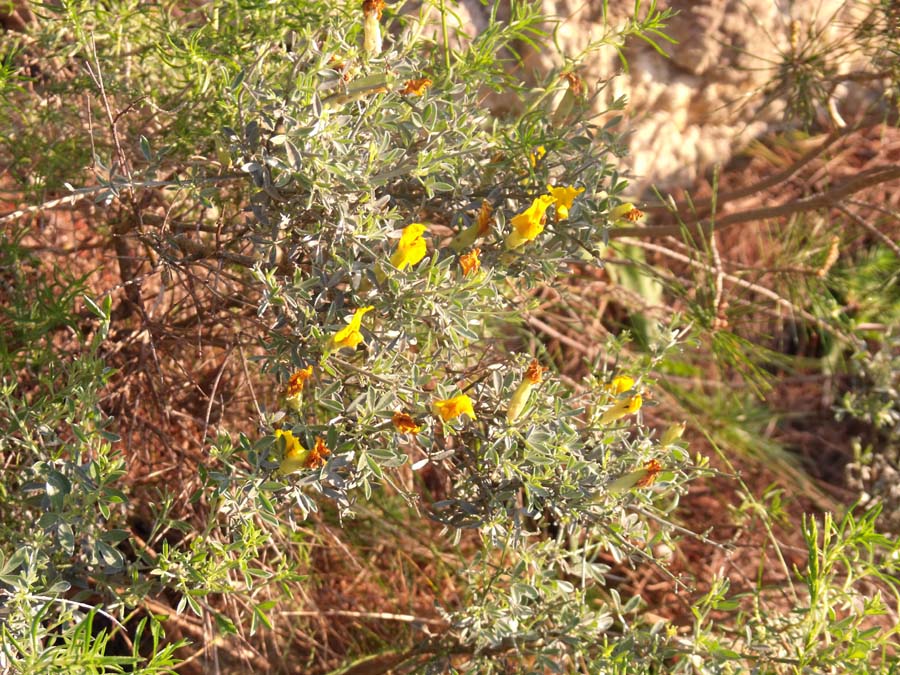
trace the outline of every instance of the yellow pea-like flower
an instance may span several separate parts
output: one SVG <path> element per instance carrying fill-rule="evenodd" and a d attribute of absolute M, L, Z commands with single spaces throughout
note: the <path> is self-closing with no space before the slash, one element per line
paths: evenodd
<path fill-rule="evenodd" d="M 414 265 L 421 261 L 427 254 L 427 245 L 425 239 L 421 236 L 428 230 L 425 225 L 418 223 L 414 223 L 404 228 L 396 250 L 390 260 L 392 265 L 398 269 L 401 270 Z"/>
<path fill-rule="evenodd" d="M 615 396 L 622 394 L 630 390 L 634 387 L 635 381 L 632 377 L 623 375 L 615 377 L 609 385 L 607 385 L 606 390 Z"/>
<path fill-rule="evenodd" d="M 645 214 L 631 203 L 626 201 L 613 209 L 610 214 L 610 218 L 614 223 L 621 224 L 624 222 L 637 223 L 644 219 Z"/>
<path fill-rule="evenodd" d="M 313 366 L 308 366 L 295 372 L 294 372 L 289 379 L 286 394 L 289 397 L 302 393 L 306 381 L 313 375 Z"/>
<path fill-rule="evenodd" d="M 302 394 L 306 381 L 312 377 L 313 371 L 313 367 L 309 366 L 293 373 L 289 379 L 285 394 L 288 407 L 295 411 L 299 411 L 302 399 Z"/>
<path fill-rule="evenodd" d="M 606 487 L 607 492 L 613 494 L 619 494 L 633 487 L 641 488 L 651 486 L 655 481 L 657 476 L 662 470 L 662 465 L 658 460 L 654 459 L 649 461 L 641 468 L 623 475 L 609 483 Z"/>
<path fill-rule="evenodd" d="M 404 83 L 404 88 L 399 92 L 401 95 L 422 96 L 433 83 L 432 80 L 426 77 L 427 78 L 422 78 L 409 80 Z"/>
<path fill-rule="evenodd" d="M 557 217 L 558 220 L 562 220 L 567 219 L 575 198 L 580 194 L 585 191 L 585 188 L 575 188 L 574 186 L 564 187 L 556 187 L 549 185 L 547 187 L 549 195 L 555 200 Z"/>
<path fill-rule="evenodd" d="M 468 276 L 475 273 L 480 269 L 481 263 L 480 257 L 481 249 L 476 247 L 469 252 L 460 256 L 459 263 L 463 271 L 463 275 L 467 277 Z"/>
<path fill-rule="evenodd" d="M 283 439 L 285 446 L 285 450 L 284 455 L 278 470 L 278 474 L 287 475 L 305 467 L 310 454 L 310 452 L 304 448 L 290 430 L 285 430 L 279 429 L 275 431 L 275 439 Z"/>
<path fill-rule="evenodd" d="M 434 413 L 446 422 L 456 418 L 462 415 L 466 415 L 472 420 L 477 420 L 473 407 L 473 402 L 471 398 L 465 394 L 461 394 L 449 399 L 441 400 L 437 400 L 432 403 Z"/>
<path fill-rule="evenodd" d="M 544 369 L 535 358 L 529 366 L 521 383 L 514 393 L 510 400 L 510 404 L 507 413 L 507 422 L 510 426 L 517 420 L 526 406 L 531 392 L 542 380 Z"/>
<path fill-rule="evenodd" d="M 397 432 L 405 434 L 415 434 L 421 431 L 422 427 L 416 423 L 412 416 L 407 413 L 400 411 L 396 411 L 392 417 L 392 422 Z"/>
<path fill-rule="evenodd" d="M 332 336 L 332 347 L 338 349 L 346 347 L 353 349 L 361 342 L 363 342 L 363 337 L 360 331 L 362 318 L 368 312 L 374 309 L 373 305 L 356 310 L 349 324 Z"/>
<path fill-rule="evenodd" d="M 383 43 L 380 24 L 379 22 L 385 5 L 384 0 L 365 0 L 362 4 L 364 16 L 364 34 L 363 47 L 367 55 L 372 56 L 376 56 L 381 52 Z"/>
<path fill-rule="evenodd" d="M 314 447 L 310 450 L 305 449 L 291 431 L 278 429 L 275 433 L 276 438 L 284 438 L 285 448 L 285 453 L 278 470 L 279 474 L 286 475 L 302 469 L 315 469 L 324 466 L 327 457 L 331 454 L 331 450 L 326 446 L 325 442 L 321 437 L 317 437 Z"/>
<path fill-rule="evenodd" d="M 305 468 L 314 469 L 324 466 L 327 460 L 326 458 L 331 454 L 331 450 L 326 445 L 324 439 L 317 437 L 314 447 L 309 453 L 305 463 Z"/>
<path fill-rule="evenodd" d="M 506 248 L 512 250 L 529 241 L 533 240 L 542 233 L 546 219 L 546 211 L 555 201 L 551 195 L 542 195 L 534 200 L 526 210 L 512 218 L 510 222 L 514 230 L 507 235 L 505 242 Z"/>
<path fill-rule="evenodd" d="M 480 208 L 474 223 L 456 235 L 450 244 L 450 248 L 455 251 L 459 252 L 470 247 L 479 239 L 485 236 L 489 233 L 494 220 L 493 215 L 493 207 L 487 200 L 483 200 Z"/>

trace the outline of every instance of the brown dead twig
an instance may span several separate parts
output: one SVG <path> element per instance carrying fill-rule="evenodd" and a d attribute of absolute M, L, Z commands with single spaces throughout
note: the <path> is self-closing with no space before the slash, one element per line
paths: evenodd
<path fill-rule="evenodd" d="M 679 224 L 647 227 L 628 227 L 616 228 L 609 231 L 609 239 L 619 239 L 627 237 L 644 239 L 686 235 L 696 239 L 708 239 L 713 233 L 737 224 L 751 222 L 759 222 L 770 219 L 790 216 L 795 214 L 833 207 L 843 199 L 866 188 L 900 179 L 900 165 L 880 165 L 862 172 L 856 176 L 840 183 L 831 189 L 775 206 L 767 206 L 729 214 L 718 218 L 690 219 Z"/>
<path fill-rule="evenodd" d="M 837 328 L 768 288 L 733 275 L 726 273 L 720 269 L 713 268 L 691 257 L 674 251 L 669 248 L 653 244 L 637 239 L 630 239 L 627 243 L 664 256 L 697 269 L 720 276 L 723 281 L 727 281 L 736 286 L 759 295 L 774 302 L 778 306 L 799 317 L 825 331 L 831 332 L 849 342 L 853 341 L 852 336 L 842 333 Z"/>
<path fill-rule="evenodd" d="M 900 179 L 900 166 L 891 160 L 866 169 L 814 194 L 792 199 L 773 206 L 764 206 L 722 213 L 726 205 L 755 196 L 759 197 L 797 177 L 807 168 L 805 183 L 813 184 L 825 177 L 826 167 L 847 153 L 851 153 L 873 133 L 880 127 L 860 125 L 835 130 L 782 170 L 742 187 L 699 200 L 686 199 L 649 205 L 644 210 L 656 225 L 613 229 L 608 233 L 611 239 L 630 237 L 645 239 L 672 236 L 708 240 L 712 233 L 741 223 L 756 222 L 827 208 L 839 208 L 841 203 L 853 202 L 848 197 L 867 188 Z M 809 141 L 801 141 L 798 145 L 809 145 Z"/>
<path fill-rule="evenodd" d="M 719 193 L 716 197 L 715 202 L 718 207 L 726 203 L 748 197 L 780 184 L 798 174 L 802 169 L 824 153 L 829 148 L 841 141 L 846 140 L 849 136 L 849 130 L 836 130 L 830 134 L 821 142 L 783 170 L 749 185 L 726 193 Z M 708 216 L 712 210 L 713 202 L 712 197 L 695 201 L 682 200 L 671 205 L 666 204 L 649 206 L 643 209 L 648 216 L 655 219 L 663 218 L 677 214 L 691 212 L 698 218 Z"/>

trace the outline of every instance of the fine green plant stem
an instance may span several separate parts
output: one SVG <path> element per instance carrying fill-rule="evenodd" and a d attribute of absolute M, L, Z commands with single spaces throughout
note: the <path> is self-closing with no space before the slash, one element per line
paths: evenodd
<path fill-rule="evenodd" d="M 445 71 L 448 77 L 451 75 L 451 65 L 449 34 L 447 19 L 447 11 L 445 5 L 445 0 L 439 0 L 439 10 L 441 18 L 442 44 Z"/>

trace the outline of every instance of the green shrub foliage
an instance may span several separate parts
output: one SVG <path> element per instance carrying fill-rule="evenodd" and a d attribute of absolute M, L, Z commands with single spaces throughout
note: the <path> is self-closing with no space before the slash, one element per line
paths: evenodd
<path fill-rule="evenodd" d="M 535 335 L 547 296 L 566 302 L 571 271 L 601 267 L 611 230 L 638 218 L 620 169 L 619 99 L 597 114 L 598 83 L 582 81 L 578 67 L 603 45 L 618 49 L 632 36 L 659 43 L 671 13 L 637 1 L 633 19 L 528 85 L 516 75 L 520 49 L 549 44 L 548 21 L 533 3 L 514 1 L 476 36 L 457 35 L 450 3 L 424 3 L 421 8 L 313 1 L 177 3 L 67 1 L 33 7 L 37 19 L 24 34 L 11 34 L 0 69 L 2 154 L 18 191 L 35 201 L 54 197 L 86 208 L 117 263 L 122 285 L 97 298 L 91 268 L 79 279 L 41 265 L 29 250 L 23 218 L 7 218 L 0 267 L 4 296 L 0 404 L 3 509 L 0 524 L 0 665 L 12 672 L 172 672 L 187 641 L 167 640 L 154 608 L 165 597 L 177 613 L 202 618 L 227 640 L 271 632 L 285 601 L 308 581 L 297 573 L 297 528 L 310 519 L 335 519 L 349 529 L 373 509 L 404 510 L 406 523 L 437 523 L 446 548 L 456 548 L 457 603 L 438 606 L 441 630 L 405 632 L 385 662 L 406 672 L 589 672 L 593 673 L 874 672 L 895 658 L 895 629 L 878 622 L 896 612 L 898 544 L 876 532 L 876 512 L 803 522 L 809 560 L 786 571 L 782 589 L 759 584 L 735 593 L 723 574 L 692 607 L 694 625 L 679 628 L 647 613 L 640 597 L 621 597 L 610 566 L 654 565 L 686 594 L 690 583 L 667 571 L 677 537 L 704 538 L 704 523 L 677 524 L 673 515 L 691 480 L 714 473 L 703 456 L 691 454 L 681 426 L 653 428 L 646 419 L 682 351 L 698 339 L 697 325 L 678 318 L 666 324 L 636 313 L 642 349 L 625 349 L 629 335 L 574 341 L 584 357 L 581 379 L 560 375 L 560 350 Z M 129 486 L 116 420 L 104 413 L 118 331 L 134 331 L 147 345 L 178 323 L 160 323 L 141 289 L 159 283 L 159 299 L 189 287 L 170 313 L 212 344 L 242 355 L 254 383 L 254 421 L 240 430 L 210 424 L 212 396 L 204 425 L 206 455 L 190 500 L 199 515 L 189 522 L 173 515 L 177 489 L 146 495 Z M 663 303 L 662 287 L 642 261 L 627 289 Z M 138 510 L 151 512 L 152 531 L 138 538 L 128 520 Z M 745 508 L 771 533 L 764 505 L 747 494 Z M 448 488 L 436 496 L 419 476 L 438 474 Z M 220 600 L 230 597 L 248 612 L 242 618 L 226 612 Z"/>

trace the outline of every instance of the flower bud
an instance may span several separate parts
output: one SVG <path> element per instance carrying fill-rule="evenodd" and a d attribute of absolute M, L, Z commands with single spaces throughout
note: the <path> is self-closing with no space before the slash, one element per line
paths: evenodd
<path fill-rule="evenodd" d="M 522 382 L 516 390 L 510 400 L 510 404 L 507 413 L 507 422 L 511 426 L 521 414 L 527 404 L 529 396 L 533 388 L 541 382 L 544 369 L 539 363 L 537 359 L 533 359 L 526 372 Z"/>
<path fill-rule="evenodd" d="M 685 430 L 686 424 L 682 422 L 671 426 L 665 431 L 660 439 L 660 445 L 664 447 L 669 445 L 681 438 Z"/>
<path fill-rule="evenodd" d="M 381 29 L 379 21 L 384 7 L 384 0 L 366 0 L 363 2 L 364 24 L 364 37 L 363 46 L 365 53 L 369 56 L 377 56 L 382 50 L 382 38 Z"/>
<path fill-rule="evenodd" d="M 633 487 L 648 487 L 653 484 L 657 476 L 662 471 L 662 466 L 658 460 L 654 459 L 649 461 L 640 469 L 628 473 L 610 482 L 606 487 L 607 492 L 611 494 L 619 494 L 628 490 Z"/>
<path fill-rule="evenodd" d="M 642 407 L 642 398 L 640 393 L 628 399 L 618 401 L 610 408 L 604 412 L 599 421 L 599 424 L 603 425 L 612 423 L 628 415 L 636 413 Z"/>

